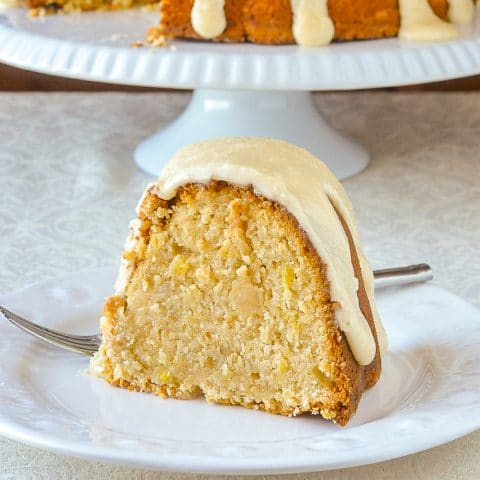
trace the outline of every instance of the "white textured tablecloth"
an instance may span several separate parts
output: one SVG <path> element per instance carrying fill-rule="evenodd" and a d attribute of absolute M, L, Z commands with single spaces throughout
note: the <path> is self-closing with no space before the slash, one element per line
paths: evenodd
<path fill-rule="evenodd" d="M 0 94 L 0 294 L 11 292 L 29 283 L 71 271 L 117 263 L 136 203 L 147 181 L 151 180 L 134 166 L 131 153 L 139 141 L 177 116 L 189 100 L 188 94 Z M 375 268 L 427 261 L 434 267 L 437 284 L 480 306 L 480 94 L 354 93 L 318 95 L 318 104 L 335 126 L 359 139 L 373 153 L 373 161 L 367 171 L 344 183 L 355 205 L 366 252 Z M 409 457 L 366 467 L 297 476 L 306 479 L 480 479 L 480 430 L 455 442 Z M 51 479 L 131 479 L 190 478 L 194 476 L 166 474 L 99 464 L 49 453 L 0 439 L 0 479 L 46 478 Z"/>

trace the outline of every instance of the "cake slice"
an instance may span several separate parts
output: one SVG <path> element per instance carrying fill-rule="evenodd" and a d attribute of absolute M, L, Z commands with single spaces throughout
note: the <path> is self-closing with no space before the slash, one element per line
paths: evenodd
<path fill-rule="evenodd" d="M 230 138 L 205 142 L 184 148 L 169 161 L 157 182 L 148 187 L 138 207 L 138 218 L 133 221 L 114 295 L 106 301 L 101 326 L 103 345 L 92 363 L 111 385 L 183 399 L 204 395 L 211 402 L 249 407 L 283 415 L 295 415 L 310 411 L 344 426 L 355 412 L 363 391 L 376 383 L 381 373 L 381 354 L 386 344 L 384 331 L 375 308 L 372 272 L 361 250 L 350 202 L 342 186 L 322 162 L 302 149 L 280 141 L 255 138 Z"/>

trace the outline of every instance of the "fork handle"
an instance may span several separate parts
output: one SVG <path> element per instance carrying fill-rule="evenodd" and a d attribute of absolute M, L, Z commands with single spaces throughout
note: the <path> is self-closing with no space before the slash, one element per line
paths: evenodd
<path fill-rule="evenodd" d="M 374 271 L 375 284 L 375 288 L 381 288 L 405 285 L 414 283 L 430 281 L 434 277 L 432 268 L 428 264 L 422 263 L 423 264 L 412 265 L 404 267 L 383 269 Z"/>

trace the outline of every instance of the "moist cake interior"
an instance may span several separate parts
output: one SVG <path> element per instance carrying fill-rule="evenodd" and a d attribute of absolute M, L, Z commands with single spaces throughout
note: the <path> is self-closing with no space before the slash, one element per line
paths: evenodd
<path fill-rule="evenodd" d="M 211 182 L 207 185 L 191 184 L 180 188 L 174 200 L 168 202 L 149 192 L 141 206 L 141 240 L 135 244 L 135 249 L 123 254 L 136 265 L 123 296 L 113 296 L 106 303 L 102 329 L 105 342 L 103 349 L 106 380 L 115 385 L 185 399 L 201 395 L 216 403 L 235 404 L 290 415 L 306 412 L 319 413 L 344 425 L 355 409 L 362 391 L 376 382 L 380 373 L 379 358 L 367 369 L 360 367 L 354 359 L 335 321 L 336 304 L 330 301 L 329 286 L 322 263 L 293 217 L 276 203 L 254 194 L 251 189 L 232 186 L 223 182 Z"/>

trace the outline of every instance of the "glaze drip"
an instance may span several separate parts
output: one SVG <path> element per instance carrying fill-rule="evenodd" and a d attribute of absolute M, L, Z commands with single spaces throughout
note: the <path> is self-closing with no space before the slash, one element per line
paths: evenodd
<path fill-rule="evenodd" d="M 194 31 L 200 36 L 205 39 L 212 39 L 221 35 L 224 31 L 227 25 L 226 15 L 224 10 L 225 0 L 195 0 L 191 13 L 191 21 Z"/>
<path fill-rule="evenodd" d="M 399 37 L 406 40 L 429 41 L 450 40 L 458 37 L 459 33 L 456 27 L 442 20 L 435 14 L 427 0 L 399 0 L 401 20 L 401 25 L 399 33 Z"/>
<path fill-rule="evenodd" d="M 449 11 L 448 9 L 449 20 L 455 24 L 467 24 L 472 21 L 474 15 L 475 9 L 474 0 L 449 0 Z"/>
<path fill-rule="evenodd" d="M 335 28 L 328 11 L 328 0 L 290 0 L 294 18 L 292 30 L 296 43 L 302 46 L 311 47 L 321 46 L 329 44 L 334 39 Z"/>

